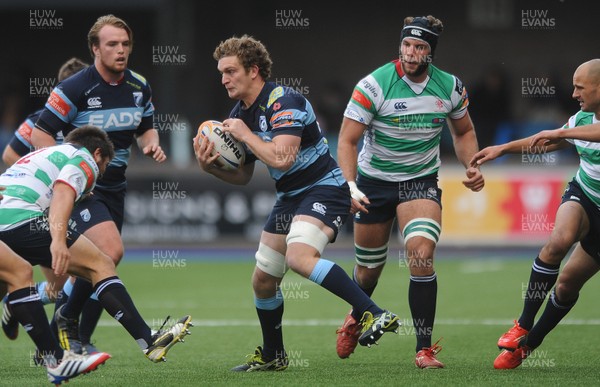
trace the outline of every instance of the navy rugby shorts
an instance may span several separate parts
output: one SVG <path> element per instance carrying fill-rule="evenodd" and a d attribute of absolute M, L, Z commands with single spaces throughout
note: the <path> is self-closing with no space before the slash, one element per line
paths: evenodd
<path fill-rule="evenodd" d="M 29 262 L 32 266 L 39 265 L 51 267 L 52 262 L 52 258 L 49 247 L 50 247 L 52 240 L 49 230 L 48 218 L 45 216 L 39 216 L 32 219 L 28 222 L 13 229 L 0 232 L 0 239 L 16 253 Z M 69 247 L 79 238 L 80 234 L 75 228 L 74 222 L 70 219 L 67 234 L 67 246 Z"/>
<path fill-rule="evenodd" d="M 83 234 L 89 229 L 96 225 L 106 221 L 113 221 L 116 225 L 120 233 L 123 225 L 124 213 L 125 190 L 118 191 L 114 192 L 101 190 L 96 187 L 91 195 L 78 203 L 73 210 L 72 217 L 76 223 L 77 230 Z"/>
<path fill-rule="evenodd" d="M 587 196 L 582 189 L 577 181 L 574 178 L 568 185 L 563 195 L 561 204 L 570 201 L 578 202 L 582 206 L 588 217 L 590 225 L 588 234 L 580 241 L 580 243 L 584 251 L 588 254 L 600 265 L 600 240 L 598 236 L 600 232 L 600 210 Z"/>
<path fill-rule="evenodd" d="M 396 209 L 399 204 L 413 200 L 420 199 L 425 199 L 434 201 L 441 206 L 442 191 L 438 186 L 438 178 L 437 173 L 426 176 L 401 182 L 391 182 L 373 179 L 367 177 L 363 175 L 359 174 L 356 182 L 358 189 L 366 195 L 370 202 L 367 206 L 369 213 L 358 212 L 354 216 L 355 223 L 368 224 L 384 223 L 396 217 Z"/>
<path fill-rule="evenodd" d="M 334 230 L 334 239 L 330 242 L 334 242 L 342 225 L 350 214 L 351 200 L 348 184 L 344 184 L 342 187 L 334 186 L 316 186 L 296 196 L 290 197 L 283 197 L 277 200 L 265 225 L 264 231 L 276 234 L 288 234 L 294 216 L 299 215 L 307 215 L 320 220 L 325 224 Z"/>

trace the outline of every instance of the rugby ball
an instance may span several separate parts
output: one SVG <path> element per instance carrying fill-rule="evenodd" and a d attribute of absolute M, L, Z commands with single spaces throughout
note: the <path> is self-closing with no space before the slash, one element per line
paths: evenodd
<path fill-rule="evenodd" d="M 213 120 L 208 120 L 199 125 L 198 131 L 201 139 L 205 137 L 210 141 L 214 143 L 214 148 L 212 152 L 212 155 L 219 153 L 220 155 L 216 162 L 219 167 L 228 170 L 234 170 L 243 165 L 245 158 L 245 150 L 242 143 L 238 141 L 229 134 L 223 131 L 223 126 L 221 122 Z"/>

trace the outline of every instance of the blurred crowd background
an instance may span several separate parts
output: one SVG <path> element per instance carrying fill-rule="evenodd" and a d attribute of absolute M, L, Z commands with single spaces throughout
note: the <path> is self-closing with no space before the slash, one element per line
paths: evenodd
<path fill-rule="evenodd" d="M 457 0 L 450 2 L 431 0 L 317 2 L 263 0 L 259 2 L 197 0 L 104 0 L 100 2 L 85 2 L 78 0 L 0 0 L 0 35 L 2 51 L 0 58 L 0 141 L 2 148 L 27 115 L 43 106 L 48 94 L 56 84 L 57 70 L 66 59 L 76 56 L 92 63 L 87 44 L 87 32 L 98 16 L 112 13 L 126 20 L 134 31 L 134 45 L 128 66 L 147 78 L 152 86 L 156 111 L 155 123 L 169 158 L 167 165 L 158 166 L 134 153 L 129 173 L 130 179 L 140 178 L 152 190 L 166 190 L 160 183 L 179 172 L 205 179 L 196 169 L 190 143 L 200 122 L 209 119 L 224 120 L 234 104 L 224 91 L 212 52 L 219 42 L 234 35 L 249 34 L 264 42 L 274 61 L 272 81 L 294 88 L 309 98 L 335 153 L 337 136 L 346 104 L 358 80 L 386 62 L 397 58 L 400 32 L 405 17 L 431 14 L 443 21 L 445 29 L 438 43 L 434 65 L 458 76 L 466 86 L 470 97 L 470 111 L 482 147 L 529 135 L 540 130 L 562 126 L 580 107 L 572 98 L 572 74 L 579 64 L 597 56 L 600 44 L 592 0 Z M 444 162 L 456 164 L 449 132 L 445 131 L 442 146 Z M 575 164 L 577 160 L 573 152 L 565 152 L 550 166 Z M 503 162 L 522 162 L 517 157 Z M 192 189 L 175 188 L 188 194 Z"/>

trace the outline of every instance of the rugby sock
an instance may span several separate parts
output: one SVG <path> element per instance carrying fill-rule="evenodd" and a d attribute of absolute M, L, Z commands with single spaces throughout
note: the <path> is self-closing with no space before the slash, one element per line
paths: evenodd
<path fill-rule="evenodd" d="M 35 284 L 36 290 L 40 297 L 41 302 L 45 305 L 52 303 L 52 302 L 47 291 L 51 290 L 46 288 L 48 288 L 48 282 L 46 281 L 42 281 L 44 282 L 39 282 Z"/>
<path fill-rule="evenodd" d="M 536 315 L 545 300 L 547 295 L 551 290 L 557 280 L 560 264 L 554 265 L 544 263 L 538 256 L 533 263 L 530 277 L 524 297 L 524 304 L 522 313 L 518 321 L 520 326 L 529 331 L 533 326 Z"/>
<path fill-rule="evenodd" d="M 93 291 L 92 284 L 88 281 L 81 278 L 77 278 L 74 284 L 70 295 L 68 301 L 65 305 L 62 310 L 62 315 L 65 317 L 78 319 L 83 309 L 84 305 L 89 298 Z"/>
<path fill-rule="evenodd" d="M 538 347 L 542 342 L 548 333 L 553 329 L 554 329 L 564 316 L 566 316 L 576 303 L 578 299 L 576 299 L 569 304 L 562 303 L 557 297 L 554 290 L 552 292 L 540 318 L 535 325 L 530 331 L 526 340 L 526 345 L 533 349 Z"/>
<path fill-rule="evenodd" d="M 431 337 L 435 318 L 437 294 L 437 277 L 435 271 L 432 275 L 426 276 L 410 276 L 409 291 L 408 290 L 409 306 L 410 308 L 417 341 L 416 352 L 420 351 L 421 349 L 431 347 Z"/>
<path fill-rule="evenodd" d="M 318 284 L 329 291 L 352 305 L 354 311 L 362 317 L 363 313 L 368 311 L 375 315 L 384 311 L 376 305 L 358 286 L 346 273 L 343 269 L 331 261 L 324 259 L 319 259 L 308 279 Z"/>
<path fill-rule="evenodd" d="M 375 282 L 375 283 L 372 287 L 366 288 L 361 286 L 358 282 L 356 276 L 357 268 L 356 264 L 353 271 L 353 275 L 352 279 L 357 285 L 367 296 L 371 297 L 378 283 L 379 282 Z M 353 309 L 351 314 L 355 320 L 359 321 L 362 316 L 362 315 L 357 314 L 359 313 Z"/>
<path fill-rule="evenodd" d="M 262 353 L 264 358 L 271 361 L 277 357 L 285 357 L 282 328 L 282 318 L 284 310 L 284 300 L 280 289 L 277 289 L 276 295 L 270 298 L 262 299 L 255 297 L 254 301 L 261 327 L 263 339 L 263 349 Z"/>
<path fill-rule="evenodd" d="M 82 311 L 80 321 L 79 336 L 82 343 L 85 344 L 91 343 L 91 337 L 96 327 L 102 313 L 103 308 L 99 300 L 90 297 L 85 303 Z"/>
<path fill-rule="evenodd" d="M 146 349 L 152 342 L 151 330 L 140 315 L 124 285 L 117 276 L 112 276 L 104 279 L 97 282 L 94 289 L 104 309 L 124 327 L 135 340 L 142 349 Z"/>
<path fill-rule="evenodd" d="M 10 306 L 12 314 L 24 328 L 35 344 L 39 353 L 45 360 L 50 362 L 58 360 L 63 357 L 63 351 L 56 339 L 51 333 L 49 328 L 47 316 L 39 296 L 34 287 L 27 287 L 11 292 L 7 298 L 7 302 Z"/>

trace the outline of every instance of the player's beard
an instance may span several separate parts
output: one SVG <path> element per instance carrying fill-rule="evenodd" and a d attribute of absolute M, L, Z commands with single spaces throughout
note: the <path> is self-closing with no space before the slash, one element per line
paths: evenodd
<path fill-rule="evenodd" d="M 405 66 L 403 66 L 403 70 L 405 74 L 410 75 L 408 76 L 418 77 L 428 71 L 429 62 L 424 62 L 419 64 L 416 70 L 411 71 L 407 71 L 407 70 Z"/>

